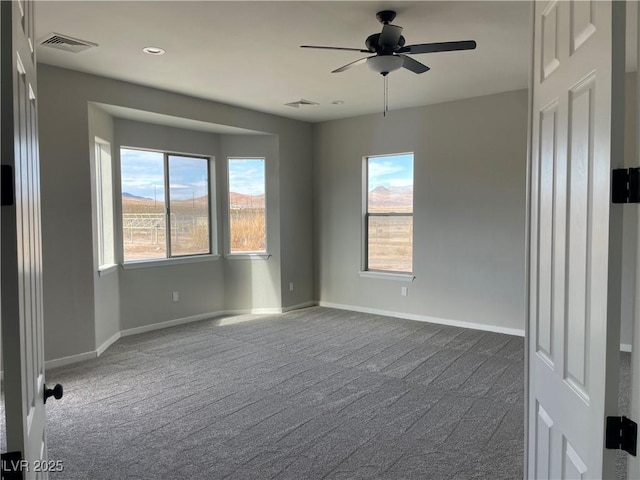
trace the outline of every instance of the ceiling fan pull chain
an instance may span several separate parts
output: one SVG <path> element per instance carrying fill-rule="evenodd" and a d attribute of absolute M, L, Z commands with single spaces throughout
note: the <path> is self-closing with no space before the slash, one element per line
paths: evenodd
<path fill-rule="evenodd" d="M 386 84 L 385 88 L 386 90 L 386 104 L 385 109 L 388 113 L 389 109 L 389 88 L 388 84 L 389 82 L 388 77 L 389 79 L 388 75 L 385 76 Z"/>
<path fill-rule="evenodd" d="M 384 101 L 383 110 L 383 117 L 386 117 L 386 114 L 388 110 L 388 76 L 383 74 L 383 97 Z"/>

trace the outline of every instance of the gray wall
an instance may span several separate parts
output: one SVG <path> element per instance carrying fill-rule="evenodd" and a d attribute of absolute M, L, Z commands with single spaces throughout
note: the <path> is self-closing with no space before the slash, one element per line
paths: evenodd
<path fill-rule="evenodd" d="M 265 167 L 267 222 L 267 251 L 269 258 L 238 256 L 225 256 L 225 292 L 227 308 L 233 310 L 244 310 L 249 305 L 265 309 L 280 307 L 281 297 L 281 264 L 282 260 L 280 228 L 281 224 L 280 177 L 278 138 L 274 136 L 234 135 L 223 135 L 221 144 L 220 187 L 222 210 L 223 254 L 229 253 L 228 208 L 228 189 L 227 158 L 232 157 L 265 157 Z"/>
<path fill-rule="evenodd" d="M 267 296 L 250 296 L 257 303 L 242 305 L 242 309 L 283 307 L 313 301 L 311 198 L 311 125 L 305 123 L 173 93 L 40 64 L 39 69 L 39 123 L 42 170 L 43 244 L 45 325 L 45 353 L 48 360 L 94 351 L 117 323 L 124 329 L 225 308 L 225 288 L 246 289 L 258 290 L 273 285 Z M 279 251 L 269 260 L 266 275 L 249 275 L 245 266 L 238 266 L 239 273 L 223 279 L 225 270 L 221 260 L 118 272 L 118 283 L 120 319 L 104 311 L 112 319 L 107 329 L 96 313 L 96 307 L 118 310 L 102 292 L 95 275 L 92 215 L 89 102 L 99 103 L 267 133 L 278 138 L 276 152 L 278 159 L 274 196 L 286 198 L 287 204 L 275 204 L 279 217 L 272 226 L 278 230 Z M 300 287 L 294 296 L 282 296 L 279 270 L 286 268 L 288 278 L 298 278 Z M 172 303 L 167 292 L 181 290 L 180 302 Z M 287 251 L 287 260 L 274 269 L 271 264 L 280 261 L 280 251 Z M 185 141 L 192 134 L 186 133 L 178 138 L 166 138 L 166 141 Z M 171 143 L 172 149 L 189 152 L 194 150 Z M 160 139 L 154 137 L 155 148 L 165 148 L 157 143 Z M 117 135 L 125 135 L 124 130 L 116 128 Z M 297 191 L 307 192 L 298 198 Z M 114 284 L 107 289 L 113 294 Z"/>
<path fill-rule="evenodd" d="M 125 269 L 120 271 L 120 301 L 121 329 L 125 330 L 161 322 L 225 310 L 223 268 L 219 260 L 196 263 L 157 266 L 135 269 Z M 116 151 L 114 156 L 116 165 L 115 184 L 118 198 L 120 198 L 119 153 L 121 146 L 213 157 L 215 166 L 219 161 L 220 136 L 216 134 L 157 125 L 121 119 L 117 118 L 115 122 Z M 122 239 L 118 238 L 116 242 L 117 248 L 116 256 L 118 263 L 123 264 Z M 180 297 L 180 302 L 173 302 L 171 294 L 178 290 Z M 116 201 L 118 222 L 121 217 L 121 203 Z M 213 190 L 216 191 L 214 178 Z M 123 233 L 118 228 L 118 234 Z"/>
<path fill-rule="evenodd" d="M 120 312 L 119 279 L 118 270 L 113 270 L 106 274 L 99 274 L 98 241 L 98 225 L 95 216 L 92 223 L 94 256 L 93 261 L 93 275 L 95 302 L 94 306 L 95 324 L 95 344 L 97 349 L 120 331 Z M 89 157 L 91 176 L 91 186 L 95 185 L 96 174 L 95 169 L 95 141 L 96 137 L 110 143 L 112 158 L 112 169 L 115 173 L 115 150 L 113 120 L 111 116 L 93 104 L 88 104 L 89 138 Z M 92 191 L 91 203 L 95 206 L 97 200 L 96 191 Z"/>
<path fill-rule="evenodd" d="M 523 90 L 389 113 L 386 118 L 379 114 L 321 123 L 314 126 L 314 158 L 317 297 L 321 302 L 395 312 L 409 316 L 430 317 L 519 330 L 524 330 L 525 198 L 525 176 L 527 149 L 527 92 Z M 363 156 L 414 151 L 414 282 L 406 283 L 383 279 L 360 277 L 362 252 Z M 408 286 L 408 297 L 401 297 L 401 286 Z"/>

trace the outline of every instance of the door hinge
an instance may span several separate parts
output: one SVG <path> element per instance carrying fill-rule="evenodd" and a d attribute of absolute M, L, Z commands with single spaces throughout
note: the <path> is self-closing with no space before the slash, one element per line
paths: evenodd
<path fill-rule="evenodd" d="M 614 169 L 612 172 L 612 203 L 618 204 L 621 203 L 640 203 L 640 168 L 631 168 L 627 169 Z"/>
<path fill-rule="evenodd" d="M 27 470 L 27 462 L 22 458 L 22 454 L 19 450 L 14 452 L 1 453 L 1 461 L 0 478 L 3 480 L 24 480 L 23 472 Z"/>
<path fill-rule="evenodd" d="M 637 423 L 624 416 L 619 417 L 615 416 L 608 416 L 606 424 L 606 449 L 618 449 L 623 450 L 636 457 L 637 451 Z"/>
<path fill-rule="evenodd" d="M 10 206 L 14 205 L 15 194 L 14 193 L 14 180 L 13 167 L 9 165 L 0 165 L 1 168 L 0 173 L 0 206 Z"/>

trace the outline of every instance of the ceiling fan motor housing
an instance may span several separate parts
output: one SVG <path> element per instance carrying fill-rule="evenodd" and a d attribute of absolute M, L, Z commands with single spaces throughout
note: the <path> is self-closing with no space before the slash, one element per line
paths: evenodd
<path fill-rule="evenodd" d="M 390 49 L 382 47 L 379 44 L 380 33 L 376 33 L 369 36 L 365 41 L 365 45 L 368 50 L 373 53 L 391 53 L 397 50 L 405 45 L 405 40 L 404 36 L 400 36 L 397 44 L 394 48 Z"/>

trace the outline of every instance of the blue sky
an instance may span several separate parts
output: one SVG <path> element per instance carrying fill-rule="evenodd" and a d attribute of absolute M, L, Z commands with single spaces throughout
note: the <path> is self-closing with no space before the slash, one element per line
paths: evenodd
<path fill-rule="evenodd" d="M 122 192 L 159 201 L 164 201 L 164 155 L 160 152 L 148 151 L 122 148 L 121 153 L 121 172 Z M 171 194 L 172 199 L 181 200 L 201 197 L 207 193 L 207 161 L 203 159 L 169 155 L 169 174 Z M 265 174 L 264 159 L 230 159 L 229 164 L 229 183 L 231 191 L 251 195 L 265 194 Z"/>
<path fill-rule="evenodd" d="M 121 149 L 121 172 L 122 192 L 159 201 L 164 201 L 164 153 L 129 149 Z M 207 194 L 207 160 L 204 159 L 169 155 L 169 171 L 171 198 L 177 200 L 191 199 L 201 197 Z"/>
<path fill-rule="evenodd" d="M 249 195 L 259 195 L 265 193 L 265 174 L 264 159 L 234 159 L 229 159 L 229 191 Z"/>
<path fill-rule="evenodd" d="M 130 149 L 121 149 L 121 171 L 122 191 L 137 196 L 164 201 L 163 153 Z M 207 161 L 203 159 L 170 155 L 169 160 L 171 195 L 173 199 L 188 199 L 201 197 L 207 193 Z M 403 154 L 390 156 L 368 157 L 369 191 L 379 186 L 391 187 L 413 185 L 413 154 Z M 264 159 L 250 158 L 235 158 L 229 160 L 229 186 L 231 191 L 248 195 L 259 195 L 265 193 L 265 174 Z"/>
<path fill-rule="evenodd" d="M 379 186 L 392 187 L 406 186 L 413 185 L 413 154 L 398 155 L 374 157 L 369 157 L 368 162 L 369 192 Z"/>

